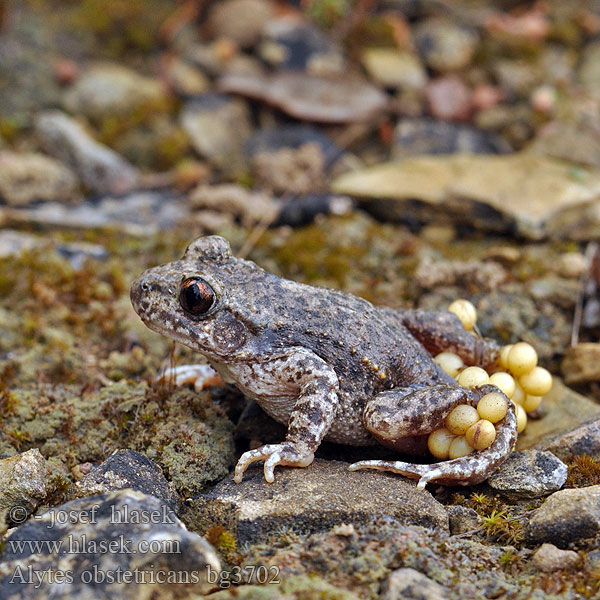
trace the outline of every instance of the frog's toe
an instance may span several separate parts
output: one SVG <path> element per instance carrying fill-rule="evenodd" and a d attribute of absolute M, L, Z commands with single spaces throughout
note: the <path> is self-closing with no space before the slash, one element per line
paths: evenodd
<path fill-rule="evenodd" d="M 265 480 L 269 483 L 274 483 L 274 470 L 276 466 L 286 466 L 305 467 L 311 464 L 314 459 L 314 453 L 306 451 L 300 451 L 293 443 L 287 442 L 279 444 L 267 445 L 257 449 L 246 452 L 241 456 L 236 466 L 233 479 L 237 483 L 241 482 L 244 473 L 251 463 L 261 460 L 265 460 L 264 469 L 264 474 Z"/>

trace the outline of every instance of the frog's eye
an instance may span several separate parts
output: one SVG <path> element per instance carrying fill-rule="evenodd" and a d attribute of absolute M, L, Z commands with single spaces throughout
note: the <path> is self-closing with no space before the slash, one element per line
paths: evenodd
<path fill-rule="evenodd" d="M 179 300 L 181 305 L 185 311 L 194 316 L 200 316 L 206 314 L 214 304 L 216 300 L 216 294 L 210 285 L 202 279 L 194 277 L 186 279 L 181 286 L 179 294 Z"/>

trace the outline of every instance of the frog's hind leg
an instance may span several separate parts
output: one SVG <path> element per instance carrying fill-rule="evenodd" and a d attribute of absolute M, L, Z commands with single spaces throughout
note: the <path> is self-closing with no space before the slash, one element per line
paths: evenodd
<path fill-rule="evenodd" d="M 499 357 L 499 346 L 495 341 L 475 336 L 465 330 L 457 316 L 450 312 L 438 311 L 412 310 L 414 311 L 399 311 L 402 323 L 421 344 L 433 355 L 446 351 L 457 353 L 466 365 L 477 365 L 486 368 L 495 366 Z"/>
<path fill-rule="evenodd" d="M 495 386 L 485 385 L 471 391 L 458 386 L 436 385 L 417 389 L 403 388 L 382 393 L 366 405 L 364 416 L 365 427 L 384 445 L 393 446 L 393 439 L 397 434 L 407 436 L 429 433 L 442 426 L 446 416 L 457 404 L 468 403 L 475 407 L 483 395 L 492 391 L 499 392 Z M 419 479 L 418 489 L 423 489 L 428 482 L 434 481 L 447 485 L 474 485 L 486 479 L 508 456 L 514 448 L 517 436 L 516 412 L 513 403 L 509 400 L 507 414 L 497 426 L 496 439 L 489 448 L 455 459 L 432 464 L 417 464 L 398 461 L 369 460 L 356 463 L 348 468 L 352 471 L 368 468 L 399 473 L 408 477 Z"/>

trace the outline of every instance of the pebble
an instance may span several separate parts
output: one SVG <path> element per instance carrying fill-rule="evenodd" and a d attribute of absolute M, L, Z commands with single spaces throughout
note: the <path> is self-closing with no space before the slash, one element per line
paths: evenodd
<path fill-rule="evenodd" d="M 164 107 L 166 102 L 166 91 L 158 80 L 153 78 L 142 75 L 120 64 L 106 63 L 95 63 L 88 67 L 83 73 L 65 92 L 63 103 L 68 111 L 75 114 L 82 114 L 92 119 L 114 118 L 116 116 L 126 117 L 139 110 L 158 110 Z"/>
<path fill-rule="evenodd" d="M 425 88 L 425 96 L 427 100 L 431 114 L 437 119 L 448 120 L 466 121 L 471 117 L 472 109 L 471 92 L 461 79 L 454 76 L 447 76 L 438 78 L 430 81 Z"/>
<path fill-rule="evenodd" d="M 241 48 L 249 48 L 257 43 L 266 24 L 275 14 L 275 4 L 268 0 L 227 0 L 216 3 L 212 3 L 208 12 L 205 26 L 213 38 L 226 38 L 232 40 Z"/>
<path fill-rule="evenodd" d="M 48 202 L 53 201 L 68 204 L 73 204 L 81 201 L 78 179 L 72 170 L 57 160 L 38 153 L 18 153 L 3 149 L 0 153 L 0 197 L 7 205 L 15 207 L 25 206 L 37 202 Z"/>
<path fill-rule="evenodd" d="M 563 550 L 558 548 L 552 544 L 548 543 L 544 543 L 536 550 L 532 558 L 534 566 L 540 570 L 547 573 L 563 570 L 570 570 L 579 566 L 581 562 L 581 557 L 575 551 L 569 550 Z"/>
<path fill-rule="evenodd" d="M 304 531 L 323 531 L 340 524 L 358 524 L 367 522 L 377 515 L 386 515 L 403 523 L 448 530 L 448 516 L 444 508 L 428 492 L 418 491 L 414 483 L 403 479 L 376 472 L 348 472 L 348 463 L 318 459 L 305 469 L 277 469 L 275 483 L 265 486 L 262 466 L 250 468 L 239 485 L 227 478 L 212 489 L 187 501 L 182 519 L 194 531 L 203 531 L 208 523 L 225 525 L 241 543 L 263 540 L 280 527 L 298 528 Z"/>
<path fill-rule="evenodd" d="M 448 590 L 425 575 L 414 569 L 410 568 L 402 568 L 394 571 L 390 574 L 387 580 L 383 596 L 383 600 L 446 600 L 448 597 Z"/>
<path fill-rule="evenodd" d="M 239 176 L 247 170 L 244 150 L 244 146 L 252 131 L 248 106 L 243 100 L 219 95 L 210 94 L 202 96 L 186 104 L 181 112 L 180 119 L 181 125 L 187 134 L 193 147 L 201 157 L 205 158 L 229 177 Z"/>
<path fill-rule="evenodd" d="M 270 76 L 226 75 L 218 81 L 218 88 L 223 92 L 239 94 L 271 104 L 289 115 L 302 120 L 326 123 L 344 123 L 366 121 L 387 107 L 388 97 L 376 87 L 357 76 L 317 76 L 299 72 L 282 72 Z"/>
<path fill-rule="evenodd" d="M 260 56 L 265 62 L 278 69 L 304 71 L 314 75 L 343 72 L 347 66 L 346 61 L 341 50 L 326 33 L 309 22 L 299 18 L 295 15 L 287 14 L 269 21 L 263 29 L 258 52 Z"/>
<path fill-rule="evenodd" d="M 161 499 L 129 489 L 74 500 L 53 508 L 13 530 L 5 541 L 2 557 L 3 574 L 12 574 L 12 582 L 3 586 L 3 598 L 7 600 L 33 600 L 56 597 L 58 580 L 53 577 L 41 577 L 33 586 L 30 573 L 52 573 L 60 578 L 70 574 L 72 581 L 62 580 L 60 598 L 116 598 L 130 600 L 151 596 L 174 597 L 204 595 L 212 588 L 206 578 L 209 567 L 219 573 L 221 566 L 216 551 L 204 538 L 187 530 L 175 514 Z M 36 552 L 25 543 L 20 551 L 14 543 L 26 540 L 45 548 L 44 552 Z M 172 583 L 167 577 L 169 573 L 176 573 L 181 582 Z M 137 582 L 136 577 L 145 577 L 145 582 Z M 157 577 L 156 573 L 162 573 L 165 577 Z"/>
<path fill-rule="evenodd" d="M 200 95 L 208 92 L 210 88 L 210 82 L 204 73 L 189 62 L 177 57 L 173 57 L 166 67 L 166 78 L 173 91 L 184 98 Z"/>
<path fill-rule="evenodd" d="M 510 148 L 504 140 L 500 137 L 467 124 L 449 122 L 427 118 L 401 118 L 394 129 L 394 140 L 392 150 L 392 158 L 398 159 L 413 155 L 432 154 L 450 154 L 458 152 L 466 152 L 476 154 L 500 154 L 508 152 Z"/>
<path fill-rule="evenodd" d="M 124 194 L 135 188 L 139 183 L 139 173 L 137 169 L 112 150 L 94 140 L 76 120 L 59 111 L 47 111 L 39 114 L 35 121 L 35 132 L 48 152 L 71 166 L 77 173 L 83 182 L 91 191 L 101 194 Z"/>
<path fill-rule="evenodd" d="M 173 510 L 177 509 L 179 501 L 178 495 L 166 480 L 160 468 L 147 457 L 132 450 L 119 450 L 112 455 L 99 465 L 95 466 L 74 483 L 67 493 L 67 499 L 72 500 L 128 488 L 159 498 Z"/>
<path fill-rule="evenodd" d="M 503 496 L 515 499 L 524 498 L 539 498 L 561 489 L 566 480 L 568 470 L 566 465 L 551 452 L 536 450 L 526 450 L 519 452 L 513 452 L 503 464 L 488 478 L 487 483 Z"/>
<path fill-rule="evenodd" d="M 361 54 L 361 61 L 370 78 L 383 87 L 394 89 L 402 88 L 419 90 L 423 88 L 427 82 L 427 73 L 417 55 L 407 51 L 390 48 L 374 48 L 366 48 Z"/>
<path fill-rule="evenodd" d="M 470 64 L 478 42 L 478 35 L 475 31 L 462 26 L 453 21 L 434 17 L 426 20 L 417 25 L 414 32 L 416 45 L 425 63 L 433 70 L 442 73 L 462 70 Z"/>
<path fill-rule="evenodd" d="M 560 490 L 548 497 L 541 507 L 536 510 L 530 519 L 526 529 L 526 535 L 529 543 L 534 544 L 545 542 L 550 542 L 560 547 L 566 547 L 572 542 L 582 539 L 592 538 L 600 532 L 600 485 L 588 486 L 590 487 Z"/>
<path fill-rule="evenodd" d="M 49 478 L 50 470 L 47 462 L 38 449 L 34 448 L 23 453 L 0 460 L 0 531 L 5 520 L 9 525 L 21 525 L 27 518 L 46 498 L 51 489 Z"/>

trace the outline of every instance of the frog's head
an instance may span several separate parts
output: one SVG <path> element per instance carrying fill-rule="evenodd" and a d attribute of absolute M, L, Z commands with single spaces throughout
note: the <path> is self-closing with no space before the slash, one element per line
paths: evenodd
<path fill-rule="evenodd" d="M 232 257 L 228 241 L 218 236 L 201 237 L 190 244 L 181 260 L 146 270 L 134 280 L 130 292 L 132 304 L 135 310 L 148 327 L 214 359 L 228 357 L 240 349 L 248 338 L 248 324 L 230 305 L 228 295 L 240 263 L 244 263 L 247 269 L 258 269 L 254 264 Z"/>

